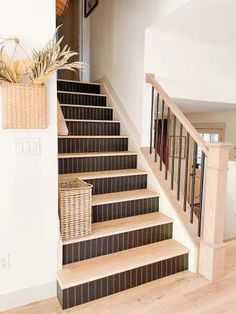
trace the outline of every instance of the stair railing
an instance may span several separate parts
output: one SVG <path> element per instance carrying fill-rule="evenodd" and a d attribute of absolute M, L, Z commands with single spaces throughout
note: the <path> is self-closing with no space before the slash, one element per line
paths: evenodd
<path fill-rule="evenodd" d="M 224 143 L 216 143 L 206 144 L 198 132 L 171 98 L 167 94 L 157 81 L 153 74 L 146 74 L 146 82 L 151 84 L 151 110 L 150 133 L 150 146 L 149 150 L 158 166 L 158 170 L 162 172 L 166 181 L 170 182 L 170 188 L 176 195 L 176 200 L 182 203 L 184 213 L 189 211 L 190 215 L 189 220 L 192 225 L 197 217 L 198 236 L 201 236 L 199 258 L 199 272 L 205 277 L 211 280 L 218 278 L 224 273 L 224 256 L 225 252 L 224 241 L 224 225 L 226 208 L 227 186 L 227 176 L 229 155 L 229 151 L 232 145 Z"/>
<path fill-rule="evenodd" d="M 182 191 L 183 196 L 183 209 L 186 213 L 188 202 L 190 206 L 190 223 L 193 224 L 195 214 L 198 220 L 198 235 L 201 235 L 202 208 L 203 204 L 203 189 L 205 169 L 205 162 L 208 154 L 208 150 L 203 140 L 198 132 L 174 102 L 163 89 L 152 74 L 146 74 L 146 82 L 152 85 L 151 115 L 150 132 L 150 154 L 154 153 L 154 160 L 159 163 L 159 170 L 163 171 L 165 167 L 165 181 L 170 174 L 170 187 L 173 191 L 176 184 L 176 197 L 179 202 Z M 200 170 L 200 183 L 198 195 L 199 200 L 196 207 L 196 176 L 197 166 Z M 199 158 L 201 164 L 197 164 L 199 153 L 202 155 Z M 192 163 L 192 175 L 190 169 Z"/>

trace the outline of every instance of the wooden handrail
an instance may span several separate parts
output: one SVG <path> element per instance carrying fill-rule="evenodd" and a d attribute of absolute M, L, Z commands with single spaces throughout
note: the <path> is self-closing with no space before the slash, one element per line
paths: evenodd
<path fill-rule="evenodd" d="M 208 156 L 208 149 L 205 144 L 199 133 L 193 126 L 189 120 L 186 117 L 175 103 L 167 94 L 164 90 L 156 80 L 154 74 L 147 73 L 146 76 L 146 82 L 151 84 L 158 93 L 160 97 L 170 109 L 172 113 L 173 113 L 183 126 L 190 135 L 195 141 L 205 154 Z"/>

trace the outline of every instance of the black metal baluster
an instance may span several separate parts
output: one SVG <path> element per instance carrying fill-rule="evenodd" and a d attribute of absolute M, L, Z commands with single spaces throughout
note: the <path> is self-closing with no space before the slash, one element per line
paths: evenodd
<path fill-rule="evenodd" d="M 170 112 L 170 108 L 168 108 L 167 117 L 167 122 L 166 139 L 166 161 L 165 176 L 165 180 L 169 179 L 168 178 L 169 162 L 169 128 Z"/>
<path fill-rule="evenodd" d="M 191 195 L 191 212 L 190 221 L 192 225 L 193 223 L 194 206 L 195 191 L 195 187 L 196 171 L 196 162 L 197 148 L 197 144 L 198 143 L 194 142 L 193 159 L 192 171 L 193 170 L 192 176 L 192 180 Z"/>
<path fill-rule="evenodd" d="M 165 103 L 163 99 L 162 101 L 162 108 L 161 125 L 161 133 L 160 150 L 160 171 L 162 171 L 163 154 L 164 148 L 163 149 L 164 141 L 164 119 Z"/>
<path fill-rule="evenodd" d="M 174 178 L 175 162 L 175 142 L 176 126 L 176 116 L 174 116 L 173 127 L 173 133 L 172 140 L 173 138 L 172 145 L 172 160 L 171 177 L 171 190 L 173 190 L 174 186 Z"/>
<path fill-rule="evenodd" d="M 187 203 L 187 198 L 188 184 L 189 172 L 188 174 L 189 168 L 189 150 L 190 136 L 188 132 L 187 131 L 186 144 L 186 154 L 185 169 L 185 173 L 184 190 L 184 202 L 183 207 L 184 211 L 186 211 Z"/>
<path fill-rule="evenodd" d="M 202 214 L 203 196 L 204 179 L 205 163 L 205 154 L 202 150 L 201 161 L 201 170 L 200 187 L 200 192 L 199 207 L 198 224 L 198 235 L 200 238 L 201 234 L 201 230 Z"/>
<path fill-rule="evenodd" d="M 152 93 L 151 108 L 151 116 L 150 131 L 150 154 L 152 154 L 152 150 L 153 138 L 153 119 L 154 103 L 154 87 L 152 87 Z"/>
<path fill-rule="evenodd" d="M 157 162 L 158 147 L 159 139 L 159 97 L 160 99 L 159 94 L 158 92 L 157 97 L 157 101 L 156 116 L 155 134 L 155 162 Z"/>
<path fill-rule="evenodd" d="M 177 199 L 179 202 L 180 198 L 180 194 L 181 180 L 181 171 L 182 155 L 182 136 L 183 130 L 183 126 L 180 122 L 180 126 L 179 141 L 179 147 L 178 166 L 177 183 Z"/>

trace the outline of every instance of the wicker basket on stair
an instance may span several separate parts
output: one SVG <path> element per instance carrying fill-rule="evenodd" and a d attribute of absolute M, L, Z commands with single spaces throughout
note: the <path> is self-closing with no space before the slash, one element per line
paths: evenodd
<path fill-rule="evenodd" d="M 91 234 L 91 204 L 92 186 L 80 180 L 75 178 L 76 179 L 65 180 L 59 183 L 59 211 L 60 223 L 61 235 L 63 240 L 68 240 Z"/>

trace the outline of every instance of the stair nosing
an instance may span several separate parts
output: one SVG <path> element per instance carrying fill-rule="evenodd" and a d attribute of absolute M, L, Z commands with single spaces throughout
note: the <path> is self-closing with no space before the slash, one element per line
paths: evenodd
<path fill-rule="evenodd" d="M 62 153 L 58 154 L 58 158 L 60 159 L 67 158 L 87 158 L 100 157 L 117 156 L 137 156 L 137 153 L 133 152 L 125 151 L 121 151 L 119 152 L 103 152 L 99 153 L 95 152 L 91 153 Z"/>
<path fill-rule="evenodd" d="M 62 290 L 81 285 L 85 283 L 94 281 L 99 279 L 104 278 L 120 273 L 162 261 L 189 253 L 189 249 L 184 246 L 173 239 L 170 239 L 158 242 L 114 253 L 97 257 L 90 259 L 66 265 L 60 270 L 57 273 L 57 279 Z M 63 282 L 62 276 L 67 276 L 73 277 L 73 281 L 70 277 L 67 282 Z M 86 278 L 85 272 L 82 268 L 88 268 L 90 275 Z M 96 271 L 91 276 L 91 264 Z M 84 273 L 84 278 L 80 275 Z M 102 268 L 106 266 L 106 269 Z M 72 273 L 74 268 L 74 274 Z"/>
<path fill-rule="evenodd" d="M 77 177 L 82 180 L 90 180 L 92 179 L 97 180 L 95 179 L 110 178 L 120 177 L 133 176 L 146 175 L 149 173 L 146 171 L 135 168 L 135 169 L 130 168 L 132 169 L 119 170 L 115 170 L 97 171 L 81 173 L 75 173 L 63 174 L 59 174 L 59 179 L 63 177 Z M 135 171 L 136 169 L 136 173 Z"/>
<path fill-rule="evenodd" d="M 130 138 L 128 136 L 116 135 L 66 135 L 62 136 L 58 136 L 58 138 L 62 139 L 71 138 L 106 138 L 110 139 L 114 138 L 118 139 L 125 138 L 123 139 L 128 138 L 126 139 Z"/>
<path fill-rule="evenodd" d="M 62 79 L 57 79 L 57 81 L 64 82 L 69 82 L 82 84 L 95 85 L 101 86 L 103 84 L 95 82 L 83 81 L 74 80 Z"/>
<path fill-rule="evenodd" d="M 107 99 L 107 95 L 106 94 L 102 94 L 88 93 L 81 92 L 65 91 L 57 91 L 57 93 L 73 94 L 80 95 L 86 95 L 100 97 L 106 97 Z"/>
<path fill-rule="evenodd" d="M 114 108 L 113 107 L 105 106 L 96 106 L 86 105 L 82 105 L 66 104 L 60 104 L 60 106 L 65 107 L 72 107 L 83 108 L 81 107 L 85 108 L 89 108 L 104 109 L 110 109 L 114 110 Z"/>
<path fill-rule="evenodd" d="M 115 235 L 148 228 L 173 223 L 173 219 L 159 212 L 154 212 L 156 213 L 151 213 L 134 216 L 108 221 L 100 222 L 92 224 L 92 229 L 97 226 L 101 227 L 100 231 L 92 231 L 91 235 L 81 237 L 76 239 L 66 240 L 62 242 L 63 246 L 92 240 L 101 238 Z M 113 228 L 115 229 L 112 231 L 106 231 L 106 225 L 110 225 L 112 223 L 114 224 Z M 137 222 L 137 220 L 142 219 L 148 217 L 153 219 L 150 221 L 144 221 L 143 224 L 141 222 Z M 115 226 L 119 224 L 122 224 L 123 229 Z M 127 221 L 129 221 L 130 227 L 127 226 Z M 104 231 L 102 231 L 102 226 L 105 226 Z"/>
<path fill-rule="evenodd" d="M 93 195 L 92 198 L 92 206 L 99 206 L 109 204 L 119 203 L 124 202 L 143 199 L 148 199 L 157 197 L 161 196 L 158 193 L 153 191 L 149 189 L 135 189 L 137 190 L 133 190 L 118 192 L 108 193 Z M 148 191 L 150 194 L 147 193 Z M 146 191 L 147 194 L 145 194 Z"/>
<path fill-rule="evenodd" d="M 99 120 L 83 119 L 65 119 L 66 122 L 82 122 L 97 123 L 112 123 L 117 124 L 121 122 L 117 120 Z"/>

